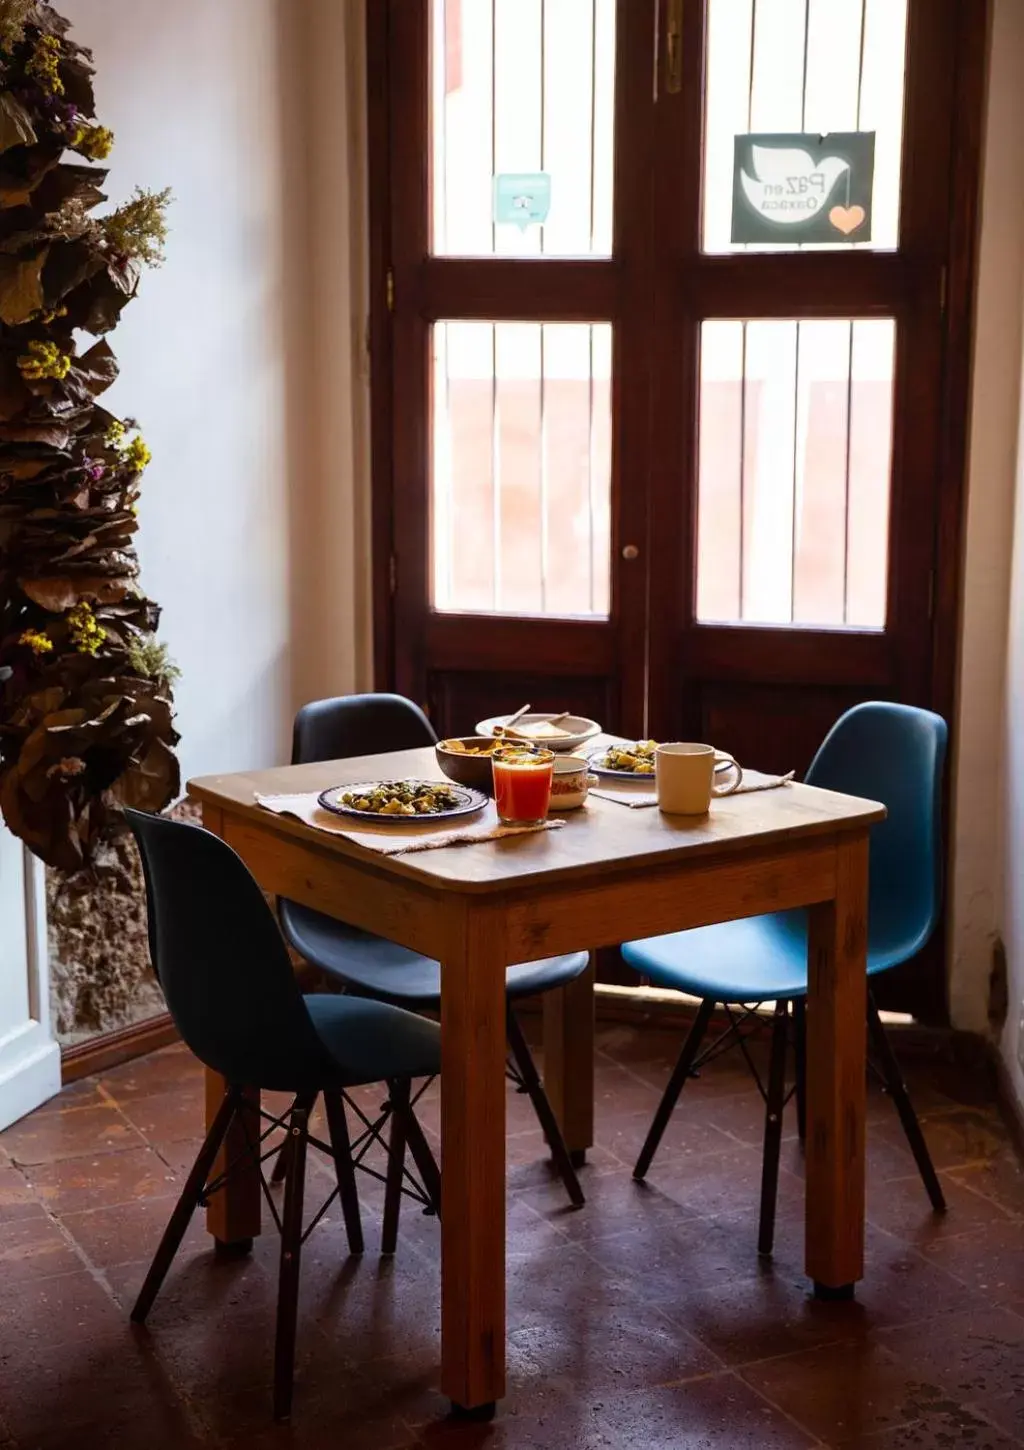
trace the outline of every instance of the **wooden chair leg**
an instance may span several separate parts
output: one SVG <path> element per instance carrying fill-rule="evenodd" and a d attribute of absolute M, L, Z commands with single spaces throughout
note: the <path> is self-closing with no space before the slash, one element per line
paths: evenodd
<path fill-rule="evenodd" d="M 685 1083 L 692 1072 L 694 1064 L 714 1011 L 715 1003 L 713 999 L 706 999 L 701 1002 L 694 1022 L 685 1041 L 678 1060 L 657 1110 L 646 1139 L 633 1171 L 633 1178 L 640 1181 L 646 1176 Z"/>
<path fill-rule="evenodd" d="M 789 1002 L 777 1001 L 775 1007 L 766 1109 L 758 1247 L 758 1255 L 770 1257 L 773 1249 L 784 1106 Z"/>
<path fill-rule="evenodd" d="M 339 1191 L 339 1198 L 345 1223 L 350 1254 L 359 1255 L 365 1252 L 358 1193 L 343 1095 L 325 1092 L 324 1102 Z"/>
<path fill-rule="evenodd" d="M 241 1094 L 234 1088 L 226 1093 L 187 1179 L 130 1316 L 134 1322 L 143 1323 L 155 1300 L 200 1200 L 215 1159 L 236 1111 L 244 1110 Z"/>
<path fill-rule="evenodd" d="M 560 1127 L 544 1089 L 528 1045 L 513 1011 L 509 1008 L 507 1012 L 507 1032 L 508 1040 L 522 1084 L 528 1094 L 549 1146 L 554 1163 L 572 1203 L 577 1207 L 584 1206 L 585 1198 Z"/>
<path fill-rule="evenodd" d="M 900 1067 L 882 1023 L 873 995 L 868 993 L 868 1022 L 870 1039 L 877 1055 L 887 1088 L 896 1108 L 916 1164 L 934 1210 L 940 1213 L 945 1212 L 947 1205 L 918 1119 L 907 1090 Z"/>
<path fill-rule="evenodd" d="M 285 1181 L 288 1169 L 288 1160 L 292 1145 L 290 1134 L 286 1134 L 275 1160 L 270 1180 L 272 1185 L 277 1186 Z"/>
<path fill-rule="evenodd" d="M 381 1251 L 385 1256 L 396 1253 L 406 1150 L 406 1126 L 410 1111 L 411 1084 L 407 1079 L 390 1084 L 391 1120 L 381 1240 Z"/>
<path fill-rule="evenodd" d="M 794 1025 L 795 1091 L 799 1139 L 802 1143 L 806 1141 L 806 1000 L 802 996 L 793 1000 L 791 1005 Z"/>
<path fill-rule="evenodd" d="M 277 1318 L 275 1342 L 273 1403 L 275 1421 L 287 1420 L 290 1416 L 292 1403 L 299 1281 L 303 1227 L 304 1187 L 308 1133 L 309 1101 L 297 1099 L 290 1116 L 289 1134 L 292 1144 L 288 1157 L 282 1223 Z"/>

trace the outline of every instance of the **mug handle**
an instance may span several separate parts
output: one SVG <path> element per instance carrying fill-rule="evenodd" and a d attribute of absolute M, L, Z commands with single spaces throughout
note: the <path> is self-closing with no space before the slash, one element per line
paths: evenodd
<path fill-rule="evenodd" d="M 600 778 L 594 774 L 588 774 L 586 777 L 586 784 L 589 789 L 597 786 L 600 784 Z"/>
<path fill-rule="evenodd" d="M 743 771 L 735 759 L 724 752 L 716 752 L 716 762 L 722 762 L 737 774 L 735 780 L 724 786 L 719 786 L 712 782 L 712 796 L 716 798 L 731 795 L 738 790 L 743 780 Z"/>

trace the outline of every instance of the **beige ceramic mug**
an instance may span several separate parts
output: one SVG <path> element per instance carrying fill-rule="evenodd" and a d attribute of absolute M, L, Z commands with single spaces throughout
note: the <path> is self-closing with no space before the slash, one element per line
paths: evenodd
<path fill-rule="evenodd" d="M 709 745 L 694 743 L 668 743 L 659 745 L 655 752 L 655 768 L 658 804 L 662 811 L 670 814 L 703 815 L 709 811 L 712 798 L 733 794 L 742 783 L 743 771 L 733 758 Z M 724 785 L 715 784 L 716 763 L 725 762 L 733 778 Z"/>

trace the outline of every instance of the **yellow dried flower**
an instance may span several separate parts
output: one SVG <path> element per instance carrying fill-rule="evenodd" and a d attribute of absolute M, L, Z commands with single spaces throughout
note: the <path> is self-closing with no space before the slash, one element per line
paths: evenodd
<path fill-rule="evenodd" d="M 94 161 L 102 161 L 109 157 L 115 140 L 113 131 L 100 125 L 92 126 L 78 121 L 69 139 L 68 146 Z"/>
<path fill-rule="evenodd" d="M 31 56 L 26 67 L 26 74 L 36 79 L 44 91 L 53 96 L 64 95 L 65 87 L 59 72 L 59 67 L 62 56 L 62 46 L 58 37 L 51 35 L 41 35 L 35 45 Z"/>
<path fill-rule="evenodd" d="M 70 356 L 61 352 L 57 345 L 46 341 L 32 340 L 27 344 L 28 352 L 18 357 L 18 366 L 24 378 L 31 381 L 37 381 L 48 378 L 63 380 L 71 369 L 72 361 Z"/>
<path fill-rule="evenodd" d="M 52 652 L 54 648 L 53 642 L 44 632 L 28 629 L 22 633 L 19 639 L 19 644 L 30 648 L 35 655 L 40 656 Z"/>
<path fill-rule="evenodd" d="M 95 656 L 108 635 L 98 623 L 89 604 L 84 600 L 66 612 L 70 636 L 78 652 Z"/>
<path fill-rule="evenodd" d="M 104 438 L 105 446 L 111 449 L 119 450 L 122 446 L 127 433 L 126 425 L 118 419 L 112 419 Z"/>
<path fill-rule="evenodd" d="M 36 314 L 36 319 L 45 325 L 50 325 L 54 322 L 68 315 L 68 308 L 64 305 L 58 305 L 57 307 L 50 309 L 43 310 Z"/>
<path fill-rule="evenodd" d="M 137 435 L 124 451 L 122 455 L 122 461 L 131 467 L 134 472 L 141 473 L 151 461 L 152 457 L 151 451 L 141 437 Z"/>

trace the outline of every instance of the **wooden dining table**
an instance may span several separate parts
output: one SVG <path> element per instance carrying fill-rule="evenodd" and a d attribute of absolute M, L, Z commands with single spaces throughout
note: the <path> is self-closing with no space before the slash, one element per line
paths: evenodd
<path fill-rule="evenodd" d="M 809 910 L 809 989 L 807 1006 L 806 1271 L 820 1296 L 849 1297 L 863 1272 L 868 852 L 870 827 L 886 813 L 877 803 L 799 785 L 717 799 L 705 818 L 674 817 L 594 797 L 566 817 L 563 829 L 388 857 L 259 806 L 255 795 L 291 794 L 373 779 L 442 778 L 432 750 L 206 777 L 189 783 L 206 827 L 232 845 L 266 891 L 300 902 L 441 961 L 442 1117 L 442 1315 L 441 1386 L 456 1411 L 487 1416 L 505 1392 L 505 974 L 508 964 L 790 908 Z M 588 974 L 551 996 L 544 1011 L 545 1083 L 575 1156 L 593 1144 L 594 979 Z M 223 1245 L 241 1244 L 260 1233 L 261 1190 L 255 1170 L 233 1176 L 209 1204 L 207 1228 Z M 208 1073 L 207 1114 L 220 1103 L 224 1081 Z M 229 1159 L 245 1145 L 228 1143 L 222 1153 Z"/>

